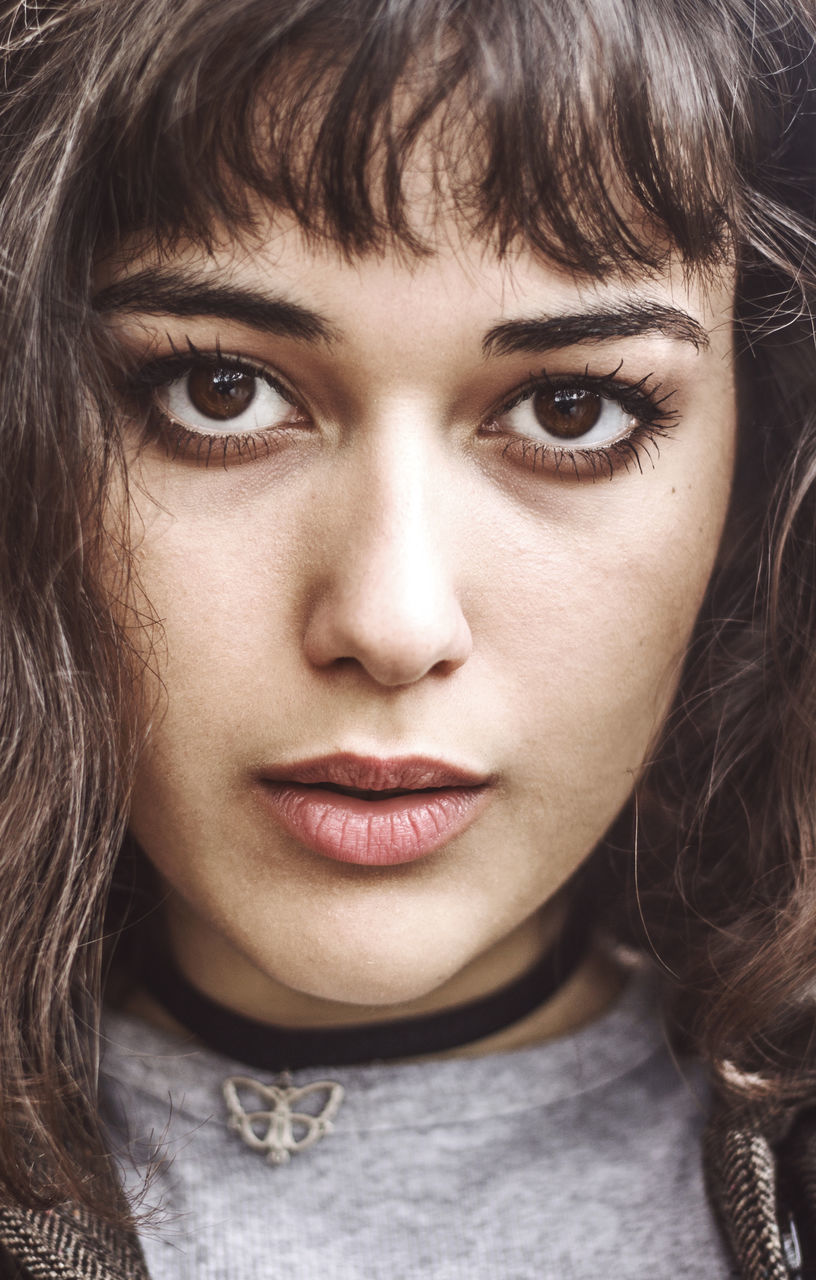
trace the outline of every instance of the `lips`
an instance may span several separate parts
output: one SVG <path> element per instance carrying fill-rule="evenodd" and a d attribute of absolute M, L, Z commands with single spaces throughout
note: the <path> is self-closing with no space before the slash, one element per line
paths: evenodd
<path fill-rule="evenodd" d="M 388 866 L 412 862 L 433 852 L 463 832 L 485 807 L 489 792 L 489 778 L 446 762 L 418 756 L 386 759 L 345 754 L 336 754 L 261 771 L 261 797 L 275 819 L 288 833 L 314 851 L 333 860 L 367 866 Z"/>

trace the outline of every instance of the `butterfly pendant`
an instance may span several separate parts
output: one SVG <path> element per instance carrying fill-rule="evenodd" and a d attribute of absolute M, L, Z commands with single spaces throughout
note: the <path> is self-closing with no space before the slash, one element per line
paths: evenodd
<path fill-rule="evenodd" d="M 281 1084 L 263 1084 L 249 1077 L 233 1076 L 224 1081 L 222 1088 L 229 1115 L 228 1125 L 251 1149 L 266 1153 L 266 1161 L 274 1166 L 289 1162 L 292 1153 L 301 1152 L 312 1146 L 332 1130 L 332 1122 L 344 1099 L 344 1089 L 340 1084 L 326 1080 L 315 1081 L 302 1087 L 293 1087 L 285 1076 Z M 305 1099 L 317 1099 L 322 1094 L 327 1095 L 324 1104 L 317 1113 L 293 1109 Z M 261 1109 L 247 1111 L 238 1091 L 245 1091 L 261 1102 Z"/>

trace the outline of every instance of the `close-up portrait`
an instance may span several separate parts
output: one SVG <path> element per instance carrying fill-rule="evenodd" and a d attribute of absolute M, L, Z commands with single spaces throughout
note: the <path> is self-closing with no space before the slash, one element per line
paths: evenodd
<path fill-rule="evenodd" d="M 0 1280 L 816 1280 L 816 0 L 0 0 Z"/>

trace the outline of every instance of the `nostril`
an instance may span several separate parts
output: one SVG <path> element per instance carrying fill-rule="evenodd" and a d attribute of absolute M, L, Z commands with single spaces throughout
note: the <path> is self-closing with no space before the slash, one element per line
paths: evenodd
<path fill-rule="evenodd" d="M 337 557 L 320 582 L 313 584 L 304 614 L 303 651 L 310 664 L 318 668 L 330 668 L 338 675 L 357 672 L 360 667 L 377 685 L 388 689 L 414 684 L 431 672 L 438 676 L 451 674 L 467 660 L 472 648 L 472 636 L 461 606 L 453 573 L 441 553 L 431 555 L 429 548 L 393 547 L 393 533 L 373 546 L 347 548 L 347 556 Z"/>

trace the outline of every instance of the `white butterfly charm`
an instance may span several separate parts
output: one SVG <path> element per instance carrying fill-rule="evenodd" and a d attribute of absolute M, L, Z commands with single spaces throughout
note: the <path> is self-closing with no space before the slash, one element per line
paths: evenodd
<path fill-rule="evenodd" d="M 265 1085 L 249 1077 L 233 1076 L 223 1082 L 223 1093 L 229 1113 L 228 1127 L 239 1134 L 243 1141 L 254 1150 L 265 1152 L 268 1164 L 278 1165 L 288 1162 L 292 1153 L 308 1149 L 333 1129 L 332 1123 L 344 1098 L 344 1089 L 340 1084 L 326 1080 L 316 1081 L 299 1088 L 286 1083 Z M 294 1104 L 322 1093 L 328 1095 L 321 1110 L 315 1114 L 294 1110 Z M 262 1104 L 269 1104 L 266 1109 L 247 1111 L 238 1094 L 242 1089 L 254 1095 Z"/>

